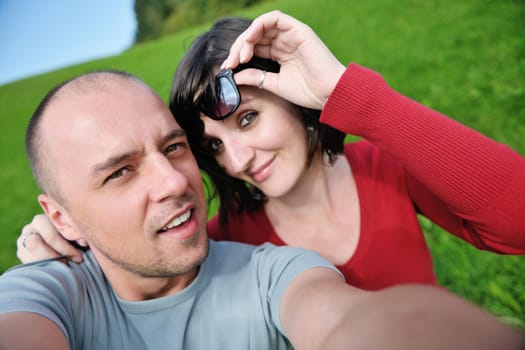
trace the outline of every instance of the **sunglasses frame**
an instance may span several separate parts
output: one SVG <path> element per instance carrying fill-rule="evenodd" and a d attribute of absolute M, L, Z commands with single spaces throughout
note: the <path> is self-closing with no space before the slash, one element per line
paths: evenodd
<path fill-rule="evenodd" d="M 270 59 L 253 56 L 249 62 L 241 64 L 232 70 L 230 69 L 222 69 L 216 76 L 217 83 L 216 88 L 221 88 L 221 80 L 224 79 L 230 84 L 237 97 L 237 100 L 233 108 L 228 112 L 222 116 L 218 116 L 207 108 L 207 104 L 202 100 L 198 102 L 199 110 L 211 119 L 220 121 L 225 119 L 232 115 L 239 107 L 241 100 L 241 95 L 237 85 L 234 80 L 233 74 L 248 68 L 253 68 L 274 73 L 279 73 L 280 69 L 280 64 Z M 213 93 L 213 98 L 217 98 L 217 95 L 221 93 L 222 89 Z"/>

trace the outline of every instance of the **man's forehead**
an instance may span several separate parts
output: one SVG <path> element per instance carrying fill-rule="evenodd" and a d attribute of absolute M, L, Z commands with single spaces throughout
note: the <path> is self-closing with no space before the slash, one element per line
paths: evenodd
<path fill-rule="evenodd" d="M 153 92 L 144 85 L 133 81 L 125 80 L 111 86 L 107 85 L 100 89 L 82 89 L 78 88 L 67 90 L 56 99 L 48 108 L 44 130 L 44 139 L 55 140 L 59 148 L 64 147 L 68 144 L 82 146 L 89 148 L 91 142 L 93 147 L 111 146 L 113 143 L 135 138 L 140 142 L 140 138 L 159 138 L 169 133 L 174 129 L 179 128 L 164 102 Z"/>
<path fill-rule="evenodd" d="M 70 123 L 66 123 L 64 127 L 56 128 L 48 134 L 49 150 L 57 162 L 57 166 L 66 174 L 76 174 L 77 180 L 83 183 L 84 179 L 93 179 L 93 169 L 100 168 L 100 164 L 116 164 L 115 159 L 137 159 L 146 155 L 152 150 L 156 151 L 166 145 L 164 144 L 176 137 L 183 137 L 185 134 L 172 117 L 157 117 L 153 115 L 145 115 L 139 114 L 133 117 L 131 113 L 124 112 L 121 119 L 110 113 L 93 115 L 84 109 L 85 114 L 77 114 L 77 118 L 72 118 Z M 103 169 L 110 168 L 104 165 Z"/>

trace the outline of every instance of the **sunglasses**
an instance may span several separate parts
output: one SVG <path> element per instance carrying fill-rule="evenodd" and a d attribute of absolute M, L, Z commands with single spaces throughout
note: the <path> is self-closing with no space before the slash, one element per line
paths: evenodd
<path fill-rule="evenodd" d="M 236 111 L 240 104 L 241 96 L 238 88 L 233 78 L 233 71 L 229 69 L 225 69 L 220 71 L 216 77 L 216 81 L 214 86 L 210 86 L 203 92 L 199 98 L 199 108 L 202 113 L 215 120 L 224 120 Z"/>
<path fill-rule="evenodd" d="M 277 62 L 267 59 L 255 56 L 248 62 L 240 65 L 233 70 L 227 69 L 222 70 L 216 75 L 215 84 L 210 84 L 199 97 L 197 104 L 201 112 L 213 120 L 224 120 L 235 112 L 239 106 L 241 101 L 241 96 L 238 88 L 233 78 L 233 74 L 241 70 L 248 68 L 254 68 L 276 73 L 280 72 L 280 66 Z"/>

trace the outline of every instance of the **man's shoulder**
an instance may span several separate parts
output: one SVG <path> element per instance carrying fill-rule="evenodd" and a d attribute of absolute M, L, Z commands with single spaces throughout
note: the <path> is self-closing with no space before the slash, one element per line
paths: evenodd
<path fill-rule="evenodd" d="M 1 286 L 12 285 L 21 290 L 41 289 L 58 290 L 61 288 L 79 288 L 88 283 L 97 283 L 96 281 L 101 279 L 102 273 L 98 264 L 90 252 L 84 255 L 84 262 L 80 264 L 58 258 L 41 260 L 30 263 L 17 265 L 4 272 L 0 278 L 0 292 L 5 289 Z"/>
<path fill-rule="evenodd" d="M 229 269 L 233 266 L 254 267 L 258 270 L 267 271 L 272 270 L 277 267 L 284 269 L 294 265 L 299 269 L 305 269 L 317 266 L 333 267 L 330 263 L 322 257 L 316 252 L 302 248 L 287 246 L 278 246 L 268 242 L 260 245 L 254 245 L 236 242 L 226 241 L 210 241 L 210 262 L 213 264 L 219 264 Z"/>

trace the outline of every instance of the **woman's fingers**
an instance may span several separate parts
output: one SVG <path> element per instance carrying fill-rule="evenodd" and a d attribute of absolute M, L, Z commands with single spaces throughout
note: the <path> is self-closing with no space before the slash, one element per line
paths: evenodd
<path fill-rule="evenodd" d="M 322 109 L 345 68 L 335 57 L 310 27 L 294 18 L 277 11 L 273 11 L 257 17 L 252 23 L 235 41 L 232 46 L 228 57 L 223 64 L 223 68 L 234 68 L 240 63 L 244 63 L 250 60 L 253 55 L 274 60 L 280 63 L 281 67 L 279 74 L 267 73 L 262 88 L 298 105 L 315 109 Z M 234 75 L 236 82 L 240 85 L 260 86 L 261 76 L 261 71 L 247 69 Z"/>
<path fill-rule="evenodd" d="M 76 262 L 82 262 L 82 253 L 70 244 L 70 242 L 63 238 L 51 223 L 46 215 L 40 214 L 35 216 L 30 224 L 24 226 L 17 241 L 17 256 L 24 264 L 32 261 L 56 257 L 65 255 L 70 259 Z"/>
<path fill-rule="evenodd" d="M 17 257 L 24 263 L 29 263 L 38 260 L 53 258 L 63 256 L 44 242 L 42 238 L 34 229 L 30 228 L 26 228 L 22 234 L 19 238 L 17 242 Z"/>

